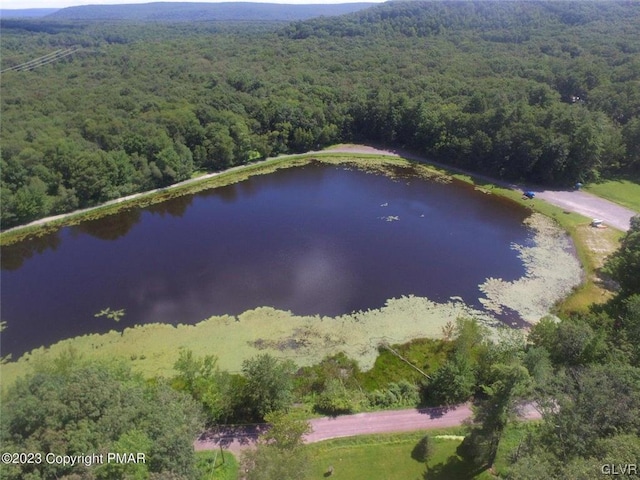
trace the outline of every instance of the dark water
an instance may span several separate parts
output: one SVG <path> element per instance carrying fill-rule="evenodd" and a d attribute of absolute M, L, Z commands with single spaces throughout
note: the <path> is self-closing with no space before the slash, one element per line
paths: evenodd
<path fill-rule="evenodd" d="M 2 319 L 8 326 L 1 338 L 2 355 L 12 353 L 15 358 L 25 351 L 69 337 L 152 322 L 195 323 L 213 314 L 235 314 L 264 304 L 297 313 L 333 315 L 382 306 L 387 298 L 410 294 L 445 302 L 450 296 L 459 296 L 478 308 L 479 286 L 487 277 L 518 278 L 525 271 L 510 244 L 530 242 L 530 233 L 521 223 L 527 213 L 513 204 L 482 194 L 465 185 L 439 183 L 410 177 L 399 180 L 341 167 L 313 165 L 256 177 L 235 185 L 169 201 L 145 210 L 137 209 L 61 230 L 57 234 L 2 248 Z M 126 310 L 120 322 L 93 315 L 106 308 Z M 398 221 L 388 221 L 383 217 L 398 217 Z"/>

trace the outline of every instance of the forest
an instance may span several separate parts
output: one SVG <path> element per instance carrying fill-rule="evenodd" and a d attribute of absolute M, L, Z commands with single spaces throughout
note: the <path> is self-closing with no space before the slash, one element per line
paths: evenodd
<path fill-rule="evenodd" d="M 324 16 L 335 16 L 361 10 L 375 4 L 371 3 L 307 4 L 292 4 L 286 5 L 271 3 L 237 2 L 206 3 L 200 2 L 162 2 L 156 3 L 113 5 L 83 5 L 61 9 L 48 15 L 46 19 L 83 20 L 95 20 L 99 21 L 114 20 L 169 22 L 235 21 L 286 22 Z"/>
<path fill-rule="evenodd" d="M 341 142 L 361 142 L 408 150 L 446 164 L 503 179 L 561 186 L 616 177 L 638 178 L 640 160 L 640 5 L 634 2 L 390 2 L 345 15 L 294 22 L 165 22 L 16 19 L 1 19 L 1 173 L 0 182 L 2 229 L 6 229 L 49 215 L 68 212 L 136 192 L 166 186 L 197 175 L 282 154 L 308 151 Z M 55 61 L 46 61 L 56 51 L 67 52 Z"/>

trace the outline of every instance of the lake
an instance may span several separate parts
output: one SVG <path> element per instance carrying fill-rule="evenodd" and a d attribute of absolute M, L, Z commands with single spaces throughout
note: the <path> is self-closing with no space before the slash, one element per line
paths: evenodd
<path fill-rule="evenodd" d="M 174 199 L 145 209 L 133 209 L 2 248 L 2 320 L 8 324 L 1 338 L 2 355 L 12 354 L 14 359 L 31 349 L 77 335 L 102 332 L 144 323 L 196 323 L 214 314 L 237 314 L 258 306 L 271 306 L 301 314 L 333 315 L 381 307 L 387 299 L 411 294 L 442 302 L 460 296 L 468 305 L 481 309 L 479 285 L 489 277 L 513 280 L 524 275 L 524 267 L 512 245 L 531 243 L 532 233 L 522 222 L 528 214 L 524 208 L 456 181 L 448 183 L 415 177 L 410 169 L 395 171 L 397 178 L 339 166 L 316 163 L 251 178 L 241 183 Z M 96 314 L 122 310 L 120 321 Z"/>

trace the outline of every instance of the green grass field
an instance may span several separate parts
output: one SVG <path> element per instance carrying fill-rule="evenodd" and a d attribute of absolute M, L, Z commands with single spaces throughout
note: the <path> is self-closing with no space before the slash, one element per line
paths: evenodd
<path fill-rule="evenodd" d="M 196 453 L 196 460 L 200 480 L 238 480 L 239 466 L 237 459 L 228 450 L 222 453 L 218 450 L 212 451 L 202 451 Z"/>
<path fill-rule="evenodd" d="M 416 445 L 426 432 L 420 432 L 404 434 L 373 435 L 333 440 L 311 445 L 309 447 L 312 458 L 308 480 L 327 478 L 328 467 L 333 466 L 334 470 L 330 478 L 338 480 L 415 480 L 422 479 L 439 480 L 488 479 L 492 477 L 485 473 L 477 472 L 476 468 L 460 459 L 455 452 L 460 442 L 460 438 L 448 439 L 434 437 L 440 434 L 453 435 L 465 435 L 461 428 L 439 431 L 430 431 L 434 448 L 433 454 L 425 464 L 412 458 L 412 452 Z"/>
<path fill-rule="evenodd" d="M 480 469 L 466 462 L 457 455 L 456 450 L 465 434 L 465 427 L 454 428 L 399 434 L 372 435 L 332 440 L 309 445 L 311 460 L 310 472 L 306 480 L 313 480 L 325 478 L 351 480 L 489 480 L 495 478 L 488 470 Z M 503 435 L 493 471 L 499 475 L 505 474 L 511 456 L 530 430 L 536 428 L 535 422 L 509 424 Z M 412 458 L 412 452 L 421 438 L 429 434 L 435 451 L 425 464 Z M 326 475 L 330 466 L 334 468 L 332 476 Z"/>
<path fill-rule="evenodd" d="M 331 440 L 306 446 L 310 457 L 309 473 L 304 480 L 318 480 L 326 478 L 349 480 L 488 480 L 495 478 L 490 472 L 476 467 L 464 461 L 455 452 L 465 434 L 464 426 L 443 429 L 406 433 L 370 435 Z M 224 463 L 219 450 L 195 453 L 200 480 L 237 480 L 239 473 L 239 461 L 228 451 L 224 451 Z M 500 476 L 505 474 L 511 455 L 530 430 L 536 427 L 536 422 L 510 424 L 504 432 L 493 471 Z M 433 447 L 433 453 L 425 464 L 413 458 L 412 453 L 417 444 L 426 434 L 430 437 Z M 334 473 L 328 477 L 327 472 L 332 465 Z"/>
<path fill-rule="evenodd" d="M 599 183 L 590 184 L 585 187 L 587 191 L 596 195 L 612 201 L 640 213 L 640 184 L 627 180 L 610 180 Z"/>

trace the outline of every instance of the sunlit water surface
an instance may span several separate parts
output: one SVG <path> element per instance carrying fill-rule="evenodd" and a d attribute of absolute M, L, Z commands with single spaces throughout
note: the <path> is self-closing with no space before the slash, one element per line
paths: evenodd
<path fill-rule="evenodd" d="M 511 280 L 524 275 L 523 265 L 510 245 L 530 242 L 531 234 L 522 223 L 527 214 L 522 208 L 459 183 L 444 183 L 412 177 L 409 170 L 399 179 L 342 167 L 315 164 L 251 178 L 241 183 L 176 199 L 145 209 L 137 209 L 60 230 L 57 234 L 2 248 L 2 319 L 9 326 L 2 335 L 2 355 L 10 353 L 15 357 L 28 350 L 74 336 L 154 322 L 195 323 L 213 314 L 237 314 L 258 306 L 271 306 L 301 314 L 334 315 L 383 306 L 386 299 L 411 294 L 442 302 L 457 295 L 470 305 L 481 309 L 478 287 L 488 276 Z M 94 316 L 105 309 L 125 310 L 118 322 L 106 315 Z"/>

